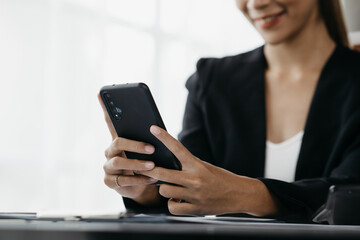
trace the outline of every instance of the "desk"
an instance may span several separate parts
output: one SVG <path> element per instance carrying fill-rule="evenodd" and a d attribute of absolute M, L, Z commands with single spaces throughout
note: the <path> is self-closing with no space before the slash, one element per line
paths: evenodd
<path fill-rule="evenodd" d="M 13 240 L 22 239 L 53 239 L 70 240 L 75 239 L 79 240 L 86 239 L 139 239 L 144 240 L 155 239 L 160 240 L 164 239 L 168 240 L 211 239 L 288 239 L 292 240 L 299 239 L 360 239 L 360 226 L 337 226 L 304 224 L 262 223 L 246 222 L 234 225 L 199 224 L 193 223 L 146 223 L 124 222 L 81 222 L 62 221 L 58 222 L 44 221 L 22 221 L 0 220 L 0 239 L 9 239 Z"/>

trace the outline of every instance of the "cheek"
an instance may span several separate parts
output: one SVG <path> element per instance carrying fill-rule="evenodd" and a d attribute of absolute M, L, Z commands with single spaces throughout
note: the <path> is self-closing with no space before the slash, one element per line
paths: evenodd
<path fill-rule="evenodd" d="M 287 27 L 288 31 L 293 33 L 294 35 L 295 33 L 300 31 L 309 24 L 310 24 L 318 19 L 319 13 L 318 15 L 317 1 L 313 0 L 304 0 L 293 2 L 293 0 L 292 0 L 291 5 L 289 4 L 288 22 Z"/>
<path fill-rule="evenodd" d="M 286 9 L 286 14 L 282 18 L 278 25 L 272 29 L 267 30 L 259 29 L 258 30 L 266 42 L 274 44 L 283 42 L 301 32 L 307 25 L 311 21 L 315 20 L 314 15 L 317 15 L 317 11 L 316 0 L 303 0 L 299 1 L 291 0 L 284 0 L 282 1 L 276 1 L 280 4 Z"/>
<path fill-rule="evenodd" d="M 297 26 L 301 26 L 306 24 L 312 17 L 312 16 L 317 17 L 318 15 L 318 0 L 278 0 L 278 3 L 288 10 L 286 15 L 288 25 L 296 27 Z"/>

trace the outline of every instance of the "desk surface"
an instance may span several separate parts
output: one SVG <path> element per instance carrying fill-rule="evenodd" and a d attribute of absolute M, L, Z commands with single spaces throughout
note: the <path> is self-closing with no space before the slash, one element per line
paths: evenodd
<path fill-rule="evenodd" d="M 303 224 L 273 223 L 267 223 L 247 222 L 225 225 L 194 223 L 147 223 L 125 222 L 99 222 L 65 221 L 56 222 L 46 221 L 36 221 L 0 220 L 0 239 L 63 239 L 67 240 L 78 239 L 137 239 L 145 240 L 154 239 L 180 239 L 184 240 L 195 239 L 360 239 L 360 226 L 338 226 Z"/>

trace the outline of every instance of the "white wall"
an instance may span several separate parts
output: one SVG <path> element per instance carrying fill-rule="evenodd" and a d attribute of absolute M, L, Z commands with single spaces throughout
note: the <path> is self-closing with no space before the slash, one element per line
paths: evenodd
<path fill-rule="evenodd" d="M 103 153 L 110 140 L 96 96 L 101 86 L 106 84 L 143 81 L 150 86 L 169 132 L 176 136 L 180 130 L 186 96 L 185 81 L 194 70 L 197 59 L 202 56 L 220 56 L 238 53 L 262 45 L 262 40 L 237 10 L 233 0 L 48 0 L 0 0 L 0 82 L 2 90 L 0 96 L 0 211 L 35 211 L 47 209 L 64 209 L 93 210 L 124 209 L 120 196 L 104 186 L 102 166 L 105 160 Z"/>
<path fill-rule="evenodd" d="M 360 43 L 360 1 L 358 0 L 342 0 L 344 16 L 346 21 L 347 29 L 349 33 L 349 40 L 351 45 L 359 45 Z"/>

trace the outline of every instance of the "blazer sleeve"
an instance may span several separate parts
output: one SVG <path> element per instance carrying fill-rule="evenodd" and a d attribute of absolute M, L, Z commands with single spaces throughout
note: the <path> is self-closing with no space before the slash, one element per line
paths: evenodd
<path fill-rule="evenodd" d="M 345 146 L 341 152 L 339 159 L 329 159 L 329 167 L 324 177 L 312 179 L 305 179 L 289 183 L 273 179 L 259 178 L 267 187 L 269 190 L 279 201 L 283 205 L 287 211 L 286 215 L 279 217 L 289 220 L 311 222 L 315 212 L 326 202 L 327 197 L 330 185 L 353 184 L 360 184 L 360 110 L 357 110 L 351 117 L 349 122 L 345 128 L 343 137 L 340 145 Z"/>
<path fill-rule="evenodd" d="M 202 66 L 210 63 L 204 59 L 200 59 L 197 64 L 197 71 L 190 77 L 186 83 L 186 87 L 189 92 L 187 99 L 183 121 L 182 131 L 179 133 L 178 138 L 181 143 L 195 156 L 206 162 L 212 163 L 213 161 L 212 149 L 209 142 L 209 137 L 206 132 L 205 125 L 206 125 L 201 106 L 201 102 L 204 95 L 206 87 L 202 85 L 201 79 L 204 79 L 204 77 L 210 77 L 207 70 L 203 71 L 208 67 Z"/>
<path fill-rule="evenodd" d="M 158 206 L 154 207 L 144 206 L 140 204 L 129 198 L 123 197 L 123 200 L 126 210 L 131 213 L 159 213 L 170 214 L 168 210 L 167 205 L 168 199 L 161 196 L 160 201 L 160 202 Z"/>

